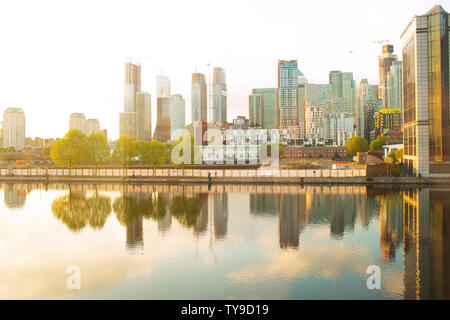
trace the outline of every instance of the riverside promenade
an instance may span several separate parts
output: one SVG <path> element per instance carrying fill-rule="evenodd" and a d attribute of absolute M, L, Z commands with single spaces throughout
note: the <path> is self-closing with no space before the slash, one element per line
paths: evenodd
<path fill-rule="evenodd" d="M 96 171 L 92 168 L 79 168 L 70 170 L 66 168 L 28 168 L 0 169 L 0 181 L 9 182 L 21 181 L 26 182 L 63 183 L 78 183 L 83 182 L 106 183 L 155 184 L 283 184 L 298 184 L 350 185 L 354 184 L 367 185 L 402 185 L 406 186 L 423 185 L 450 185 L 450 180 L 445 178 L 390 177 L 376 177 L 368 179 L 365 170 L 361 169 L 350 170 L 346 169 L 334 170 L 320 169 L 316 170 L 272 169 L 268 168 L 248 169 L 176 169 L 170 168 L 160 169 L 144 168 L 125 169 L 117 168 L 101 168 Z"/>

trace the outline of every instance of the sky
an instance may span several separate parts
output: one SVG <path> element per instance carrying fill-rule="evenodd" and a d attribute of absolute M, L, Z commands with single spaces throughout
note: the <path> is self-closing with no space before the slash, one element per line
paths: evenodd
<path fill-rule="evenodd" d="M 152 95 L 152 131 L 156 122 L 156 75 L 161 72 L 170 78 L 172 94 L 182 94 L 186 101 L 186 125 L 191 121 L 191 74 L 196 71 L 209 75 L 207 64 L 226 68 L 228 93 L 228 122 L 238 115 L 248 116 L 248 96 L 253 88 L 268 88 L 277 86 L 277 59 L 296 59 L 300 69 L 311 83 L 327 83 L 329 70 L 353 72 L 357 85 L 361 78 L 367 78 L 372 85 L 378 82 L 378 57 L 382 46 L 372 41 L 387 40 L 394 45 L 394 52 L 401 57 L 400 36 L 414 15 L 425 14 L 434 4 L 441 4 L 445 10 L 450 11 L 450 0 L 314 0 L 265 0 L 251 1 L 247 0 L 127 1 L 25 1 L 0 1 L 0 113 L 9 107 L 23 108 L 26 116 L 26 137 L 60 138 L 69 130 L 69 115 L 74 112 L 82 112 L 89 118 L 98 118 L 102 129 L 108 129 L 108 137 L 115 139 L 119 137 L 119 113 L 124 111 L 124 64 L 128 58 L 142 59 L 142 89 Z"/>

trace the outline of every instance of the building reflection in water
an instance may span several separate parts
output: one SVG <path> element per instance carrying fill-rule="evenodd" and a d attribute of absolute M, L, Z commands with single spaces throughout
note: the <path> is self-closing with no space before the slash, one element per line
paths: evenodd
<path fill-rule="evenodd" d="M 397 250 L 401 246 L 403 235 L 403 204 L 401 191 L 395 190 L 384 189 L 383 195 L 379 195 L 379 205 L 380 203 L 379 214 L 380 240 L 380 250 L 381 258 L 383 263 L 394 262 Z"/>
<path fill-rule="evenodd" d="M 20 208 L 24 206 L 26 201 L 26 197 L 29 191 L 29 189 L 27 184 L 5 184 L 4 187 L 4 202 L 6 206 L 7 207 L 11 209 L 16 209 Z"/>
<path fill-rule="evenodd" d="M 225 239 L 227 235 L 228 225 L 228 195 L 225 193 L 221 194 L 217 194 L 211 195 L 213 203 L 214 221 L 214 233 L 215 239 L 220 240 Z"/>
<path fill-rule="evenodd" d="M 410 190 L 404 193 L 403 201 L 404 215 L 403 213 L 404 268 L 403 282 L 405 299 L 450 299 L 450 199 L 448 191 L 428 189 L 419 189 L 417 190 Z"/>
<path fill-rule="evenodd" d="M 194 232 L 194 234 L 198 237 L 202 236 L 202 235 L 206 234 L 208 227 L 208 194 L 206 193 L 200 193 L 198 196 L 202 204 L 202 207 L 200 213 L 197 218 L 197 220 L 193 228 Z"/>
<path fill-rule="evenodd" d="M 256 217 L 264 216 L 278 221 L 278 242 L 281 249 L 298 249 L 301 245 L 301 236 L 307 225 L 322 225 L 329 229 L 329 236 L 338 241 L 348 232 L 353 232 L 357 224 L 365 228 L 376 222 L 379 233 L 379 250 L 382 264 L 393 263 L 398 255 L 403 255 L 402 260 L 397 258 L 398 262 L 403 262 L 403 293 L 405 299 L 450 299 L 450 199 L 448 190 L 424 189 L 399 190 L 359 187 L 325 187 L 310 186 L 303 188 L 295 187 L 270 191 L 264 188 L 232 190 L 228 192 L 244 192 L 249 194 L 251 216 Z M 101 229 L 113 209 L 117 219 L 126 229 L 126 247 L 130 249 L 143 248 L 143 219 L 152 219 L 157 223 L 159 232 L 169 231 L 173 217 L 184 228 L 192 229 L 195 234 L 200 236 L 208 232 L 217 240 L 225 240 L 228 232 L 228 200 L 232 201 L 225 188 L 220 192 L 189 189 L 189 193 L 182 192 L 181 188 L 173 192 L 166 186 L 158 186 L 152 190 L 139 188 L 128 190 L 120 189 L 121 193 L 111 205 L 111 199 L 91 186 L 76 185 L 70 186 L 66 194 L 55 199 L 52 204 L 52 214 L 71 231 L 78 232 L 84 228 Z M 2 184 L 5 208 L 18 208 L 24 205 L 26 196 L 33 186 L 24 184 Z M 104 185 L 102 191 L 111 191 L 114 186 Z M 57 190 L 67 190 L 67 185 L 56 185 Z"/>

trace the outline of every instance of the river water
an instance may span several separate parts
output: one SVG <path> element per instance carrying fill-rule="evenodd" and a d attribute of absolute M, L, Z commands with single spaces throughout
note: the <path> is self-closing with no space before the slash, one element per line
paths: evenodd
<path fill-rule="evenodd" d="M 450 189 L 389 189 L 360 186 L 273 186 L 238 185 L 212 186 L 203 185 L 189 186 L 99 184 L 0 184 L 0 299 L 398 299 L 450 299 Z M 375 283 L 379 274 L 379 288 L 366 285 Z"/>

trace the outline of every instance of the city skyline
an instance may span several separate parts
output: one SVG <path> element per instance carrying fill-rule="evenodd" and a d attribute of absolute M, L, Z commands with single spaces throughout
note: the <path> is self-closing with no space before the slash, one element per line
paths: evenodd
<path fill-rule="evenodd" d="M 370 84 L 378 84 L 377 60 L 381 45 L 375 41 L 388 40 L 394 47 L 394 53 L 400 56 L 400 35 L 413 16 L 422 14 L 439 1 L 409 1 L 406 7 L 399 3 L 389 3 L 390 10 L 383 10 L 383 22 L 378 18 L 376 12 L 382 10 L 382 1 L 375 4 L 353 2 L 351 11 L 340 11 L 339 21 L 333 21 L 337 4 L 326 1 L 316 4 L 308 4 L 286 1 L 278 6 L 268 3 L 258 3 L 258 15 L 251 17 L 260 30 L 247 27 L 247 13 L 255 7 L 249 3 L 230 3 L 219 18 L 213 14 L 218 4 L 201 2 L 187 4 L 177 3 L 178 10 L 167 12 L 175 3 L 146 6 L 141 1 L 125 7 L 121 4 L 108 4 L 110 15 L 106 15 L 102 26 L 94 25 L 97 12 L 104 9 L 104 5 L 97 3 L 86 11 L 83 3 L 69 9 L 52 2 L 46 2 L 33 9 L 34 4 L 29 4 L 31 15 L 23 14 L 32 23 L 36 12 L 51 8 L 52 15 L 46 19 L 41 17 L 33 30 L 15 27 L 22 19 L 12 20 L 5 12 L 20 9 L 14 4 L 9 4 L 2 12 L 2 24 L 7 23 L 5 30 L 15 30 L 6 35 L 4 45 L 10 49 L 0 53 L 0 86 L 4 89 L 0 99 L 0 109 L 5 110 L 10 107 L 22 108 L 28 117 L 27 132 L 29 137 L 62 137 L 67 130 L 66 119 L 72 112 L 82 112 L 90 117 L 99 119 L 114 139 L 118 138 L 119 122 L 117 114 L 123 110 L 123 66 L 128 57 L 141 58 L 142 68 L 142 91 L 147 91 L 152 97 L 152 105 L 156 107 L 155 77 L 161 70 L 171 79 L 172 91 L 186 98 L 186 124 L 191 122 L 190 76 L 195 70 L 205 74 L 209 80 L 207 63 L 224 68 L 227 73 L 228 123 L 238 115 L 248 116 L 248 96 L 253 88 L 275 88 L 277 82 L 276 71 L 278 59 L 297 59 L 299 68 L 312 83 L 326 83 L 330 69 L 353 72 L 356 84 L 366 77 Z M 225 33 L 221 40 L 212 40 L 206 45 L 211 30 L 201 37 L 186 34 L 199 25 L 196 21 L 186 23 L 186 30 L 169 28 L 164 35 L 154 34 L 152 25 L 178 18 L 187 22 L 183 9 L 186 5 L 190 7 L 198 6 L 200 15 L 205 17 L 204 30 L 211 19 L 224 20 L 219 28 Z M 132 24 L 119 31 L 125 21 L 114 25 L 124 11 L 133 10 L 140 5 L 145 9 L 161 13 L 159 17 L 143 19 L 147 10 L 139 10 Z M 176 45 L 195 49 L 190 53 L 163 46 L 175 35 L 181 42 Z M 292 6 L 294 13 L 292 21 L 280 18 L 282 4 Z M 255 44 L 264 39 L 273 41 L 272 49 L 262 50 Z M 56 120 L 52 126 L 42 126 L 49 111 Z M 71 23 L 81 14 L 84 22 L 74 27 Z M 152 107 L 152 129 L 156 124 L 156 108 Z M 139 39 L 145 35 L 152 40 L 145 44 Z M 322 20 L 322 27 L 315 13 L 320 9 Z M 342 37 L 342 31 L 351 27 L 347 37 Z M 134 27 L 138 31 L 133 35 L 126 32 Z M 37 48 L 32 55 L 26 51 L 32 47 Z M 276 37 L 284 29 L 292 30 Z M 225 23 L 232 15 L 233 23 Z M 270 21 L 270 28 L 263 23 Z M 58 22 L 58 29 L 53 28 Z M 363 24 L 366 28 L 357 27 Z M 301 30 L 317 30 L 307 32 Z"/>

